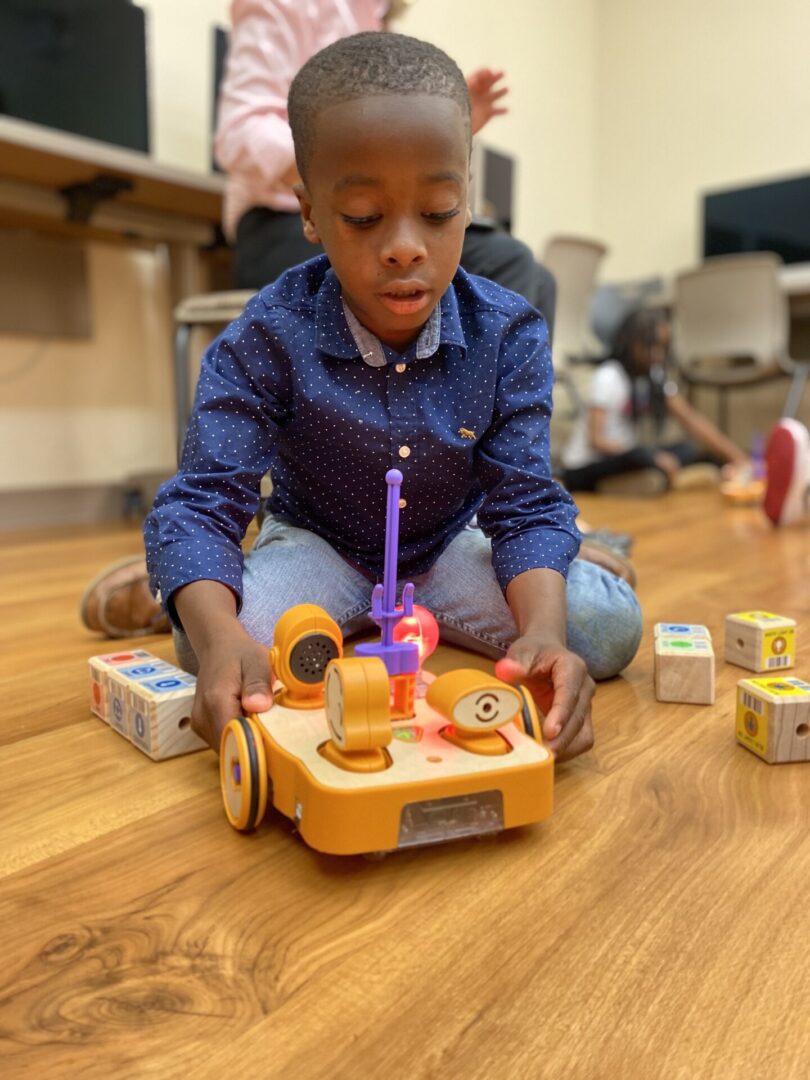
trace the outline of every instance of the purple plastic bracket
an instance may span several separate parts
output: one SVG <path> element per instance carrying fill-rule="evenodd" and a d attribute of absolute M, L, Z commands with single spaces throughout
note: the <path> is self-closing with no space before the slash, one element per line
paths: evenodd
<path fill-rule="evenodd" d="M 398 469 L 391 469 L 386 474 L 387 492 L 385 549 L 383 583 L 374 586 L 371 603 L 371 616 L 381 629 L 381 642 L 360 643 L 355 649 L 355 655 L 379 656 L 383 661 L 390 676 L 415 673 L 419 666 L 419 650 L 415 642 L 396 642 L 393 638 L 394 628 L 403 616 L 412 616 L 414 585 L 410 582 L 404 585 L 402 593 L 402 606 L 398 608 L 396 602 L 399 526 L 399 498 L 403 475 Z"/>

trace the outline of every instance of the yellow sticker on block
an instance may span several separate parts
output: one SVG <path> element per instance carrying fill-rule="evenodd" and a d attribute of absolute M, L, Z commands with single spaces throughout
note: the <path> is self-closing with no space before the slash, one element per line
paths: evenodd
<path fill-rule="evenodd" d="M 768 704 L 741 688 L 738 694 L 736 717 L 736 733 L 738 742 L 762 758 L 766 758 L 768 741 Z"/>
<path fill-rule="evenodd" d="M 783 617 L 770 612 L 760 611 L 745 612 L 735 613 L 730 617 L 754 623 L 774 621 L 784 621 Z"/>
<path fill-rule="evenodd" d="M 762 645 L 760 663 L 759 667 L 770 670 L 791 667 L 794 661 L 795 645 L 795 627 L 783 627 L 778 629 L 764 630 L 762 637 Z"/>
<path fill-rule="evenodd" d="M 780 697 L 797 697 L 806 698 L 810 693 L 810 685 L 798 679 L 784 679 L 763 677 L 744 680 L 747 684 L 761 689 L 769 694 Z"/>

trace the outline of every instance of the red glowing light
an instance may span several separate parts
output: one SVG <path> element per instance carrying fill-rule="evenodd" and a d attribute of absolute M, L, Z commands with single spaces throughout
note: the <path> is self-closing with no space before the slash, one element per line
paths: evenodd
<path fill-rule="evenodd" d="M 393 636 L 396 641 L 414 642 L 418 645 L 420 666 L 424 660 L 434 652 L 439 640 L 439 629 L 437 621 L 430 611 L 423 606 L 414 604 L 413 609 L 413 615 L 403 617 L 394 628 Z"/>

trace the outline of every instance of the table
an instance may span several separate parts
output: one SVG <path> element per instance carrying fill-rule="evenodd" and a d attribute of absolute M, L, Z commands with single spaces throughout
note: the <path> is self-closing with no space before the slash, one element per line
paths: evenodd
<path fill-rule="evenodd" d="M 159 165 L 149 155 L 11 118 L 0 116 L 0 224 L 66 233 L 83 238 L 121 242 L 166 243 L 170 249 L 174 300 L 200 291 L 199 249 L 214 242 L 220 220 L 224 177 Z M 121 185 L 122 189 L 104 198 L 104 187 Z"/>

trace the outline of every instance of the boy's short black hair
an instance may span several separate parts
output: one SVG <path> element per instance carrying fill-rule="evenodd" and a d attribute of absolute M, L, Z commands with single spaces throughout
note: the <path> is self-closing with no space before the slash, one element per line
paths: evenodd
<path fill-rule="evenodd" d="M 445 53 L 434 45 L 409 36 L 388 32 L 362 32 L 337 41 L 318 52 L 303 66 L 293 80 L 288 97 L 288 112 L 293 138 L 298 169 L 303 177 L 313 149 L 315 116 L 326 106 L 366 96 L 421 94 L 447 98 L 459 104 L 470 137 L 470 98 L 465 78 L 457 64 Z"/>

